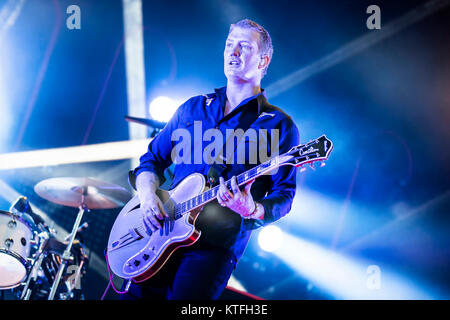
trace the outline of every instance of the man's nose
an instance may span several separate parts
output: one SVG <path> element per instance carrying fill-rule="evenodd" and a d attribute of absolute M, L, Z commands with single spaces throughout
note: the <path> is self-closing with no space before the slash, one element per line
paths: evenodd
<path fill-rule="evenodd" d="M 235 47 L 234 47 L 231 53 L 232 56 L 238 56 L 239 58 L 240 54 L 240 50 L 238 46 L 237 46 Z"/>

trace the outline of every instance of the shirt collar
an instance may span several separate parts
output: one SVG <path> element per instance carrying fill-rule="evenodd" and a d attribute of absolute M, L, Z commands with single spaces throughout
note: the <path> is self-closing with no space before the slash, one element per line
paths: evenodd
<path fill-rule="evenodd" d="M 262 111 L 263 104 L 264 105 L 267 101 L 266 96 L 265 89 L 261 89 L 261 92 L 244 100 L 234 109 L 232 113 L 239 108 L 254 99 L 257 99 L 258 109 L 258 116 Z M 216 88 L 215 91 L 219 99 L 222 110 L 223 111 L 227 99 L 226 94 L 226 86 L 220 88 Z"/>

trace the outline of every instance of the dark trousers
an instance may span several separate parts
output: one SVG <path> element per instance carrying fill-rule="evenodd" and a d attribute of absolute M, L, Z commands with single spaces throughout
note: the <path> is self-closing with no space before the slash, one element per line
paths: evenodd
<path fill-rule="evenodd" d="M 150 279 L 140 283 L 132 283 L 127 294 L 120 295 L 122 300 L 148 299 L 153 300 L 217 300 L 226 286 L 229 279 L 237 263 L 235 256 L 230 251 L 219 248 L 207 246 L 198 246 L 195 244 L 190 247 L 180 248 L 175 251 L 160 271 Z M 126 284 L 125 280 L 122 290 L 124 290 Z"/>

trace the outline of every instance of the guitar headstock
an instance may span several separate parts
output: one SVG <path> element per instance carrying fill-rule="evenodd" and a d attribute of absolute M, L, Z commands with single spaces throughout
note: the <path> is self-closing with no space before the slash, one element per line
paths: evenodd
<path fill-rule="evenodd" d="M 322 136 L 305 144 L 300 145 L 292 148 L 286 153 L 279 158 L 286 159 L 286 161 L 281 161 L 287 164 L 295 165 L 297 167 L 301 167 L 306 164 L 310 164 L 313 169 L 313 163 L 317 161 L 322 161 L 321 166 L 325 165 L 325 160 L 327 160 L 333 148 L 333 144 L 324 134 Z"/>

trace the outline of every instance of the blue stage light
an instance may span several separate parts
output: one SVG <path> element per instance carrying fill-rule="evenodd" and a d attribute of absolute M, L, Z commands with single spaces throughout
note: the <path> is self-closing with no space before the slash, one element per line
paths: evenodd
<path fill-rule="evenodd" d="M 438 291 L 431 285 L 422 281 L 419 277 L 405 274 L 403 270 L 395 269 L 383 263 L 365 259 L 361 257 L 348 255 L 307 240 L 285 233 L 285 244 L 273 253 L 294 270 L 307 279 L 314 285 L 338 299 L 366 299 L 370 300 L 381 299 L 395 300 L 434 299 L 443 299 Z"/>
<path fill-rule="evenodd" d="M 268 252 L 272 252 L 278 249 L 281 245 L 283 241 L 283 233 L 280 228 L 274 225 L 270 225 L 266 227 L 265 227 L 259 232 L 258 239 L 258 243 L 261 249 Z"/>
<path fill-rule="evenodd" d="M 0 112 L 1 116 L 0 133 L 0 153 L 6 150 L 4 144 L 8 141 L 12 119 L 11 110 L 10 106 L 7 99 L 5 87 L 0 74 Z"/>
<path fill-rule="evenodd" d="M 149 109 L 150 114 L 153 119 L 162 122 L 168 122 L 171 118 L 178 107 L 175 101 L 170 98 L 166 96 L 159 96 L 153 100 L 150 104 Z"/>

